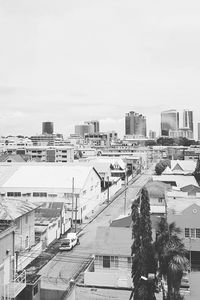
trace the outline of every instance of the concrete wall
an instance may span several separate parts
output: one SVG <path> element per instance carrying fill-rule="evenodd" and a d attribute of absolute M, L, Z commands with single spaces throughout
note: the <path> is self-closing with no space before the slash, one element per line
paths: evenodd
<path fill-rule="evenodd" d="M 125 300 L 129 299 L 131 294 L 131 290 L 115 289 L 100 288 L 94 287 L 80 286 L 76 286 L 75 291 L 75 299 L 78 300 L 108 300 L 112 299 L 119 300 Z"/>
<path fill-rule="evenodd" d="M 24 215 L 16 220 L 16 226 L 17 224 L 15 239 L 15 250 L 23 250 L 30 247 L 35 244 L 35 228 L 34 230 L 35 222 L 35 211 L 33 211 L 29 213 L 25 215 Z M 28 243 L 26 243 L 26 238 L 28 241 Z"/>
<path fill-rule="evenodd" d="M 119 270 L 113 270 L 105 271 L 101 270 L 101 272 L 85 272 L 84 277 L 84 284 L 89 285 L 101 286 L 118 287 L 131 287 L 132 285 L 131 272 L 127 270 L 128 271 L 117 269 Z"/>

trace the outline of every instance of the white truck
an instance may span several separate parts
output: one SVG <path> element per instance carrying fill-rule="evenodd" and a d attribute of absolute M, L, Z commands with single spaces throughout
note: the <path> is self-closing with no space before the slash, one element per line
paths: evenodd
<path fill-rule="evenodd" d="M 68 233 L 66 238 L 64 239 L 63 240 L 59 248 L 60 251 L 69 250 L 70 250 L 77 244 L 79 244 L 79 240 L 76 233 Z"/>

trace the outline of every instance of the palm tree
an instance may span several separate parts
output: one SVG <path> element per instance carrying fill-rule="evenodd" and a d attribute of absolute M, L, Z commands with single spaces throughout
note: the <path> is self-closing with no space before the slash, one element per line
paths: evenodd
<path fill-rule="evenodd" d="M 185 248 L 179 235 L 181 231 L 180 228 L 176 227 L 175 223 L 168 224 L 166 218 L 161 218 L 160 222 L 158 223 L 157 234 L 155 245 L 156 252 L 157 254 L 159 275 L 160 279 L 164 278 L 167 282 L 168 291 L 167 292 L 167 300 L 177 300 L 181 299 L 180 296 L 180 288 L 182 276 L 184 271 L 187 270 L 188 265 L 188 261 L 186 257 L 187 255 L 187 251 Z"/>

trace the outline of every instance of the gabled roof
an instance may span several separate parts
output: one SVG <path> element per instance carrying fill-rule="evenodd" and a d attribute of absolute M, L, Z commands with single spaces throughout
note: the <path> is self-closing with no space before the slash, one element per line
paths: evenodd
<path fill-rule="evenodd" d="M 169 167 L 168 165 L 162 173 L 164 175 L 173 174 L 172 170 L 169 168 Z"/>
<path fill-rule="evenodd" d="M 28 165 L 19 167 L 14 173 L 2 186 L 4 188 L 22 188 L 20 187 L 27 188 L 59 188 L 72 189 L 72 180 L 74 177 L 74 183 L 75 189 L 81 189 L 84 187 L 86 180 L 91 172 L 93 171 L 100 177 L 94 168 L 89 166 L 57 165 L 54 164 L 50 165 L 42 165 L 38 164 L 36 165 Z"/>
<path fill-rule="evenodd" d="M 167 206 L 168 212 L 170 212 L 174 214 L 181 214 L 189 207 L 195 204 L 199 206 L 200 208 L 200 198 L 191 198 L 193 199 L 186 197 L 188 198 L 184 198 L 168 199 L 167 202 Z"/>
<path fill-rule="evenodd" d="M 0 162 L 7 162 L 7 160 L 11 160 L 13 162 L 25 162 L 25 158 L 24 160 L 23 157 L 21 155 L 17 154 L 4 154 L 0 156 Z"/>
<path fill-rule="evenodd" d="M 123 216 L 116 219 L 111 222 L 110 226 L 113 227 L 129 228 L 131 227 L 132 221 L 132 216 L 130 215 L 126 216 Z"/>
<path fill-rule="evenodd" d="M 165 192 L 171 188 L 166 184 L 162 182 L 158 181 L 151 181 L 149 182 L 145 185 L 145 186 L 148 192 L 150 198 L 165 198 Z"/>
<path fill-rule="evenodd" d="M 182 168 L 182 171 L 187 172 L 191 172 L 191 173 L 195 170 L 196 164 L 196 162 L 192 160 L 171 160 L 171 170 L 172 170 L 176 169 L 177 171 L 176 167 L 178 164 L 180 172 L 181 170 Z"/>
<path fill-rule="evenodd" d="M 33 203 L 21 200 L 7 199 L 1 199 L 0 204 L 0 220 L 4 220 L 13 221 L 18 218 L 34 210 L 39 206 Z"/>
<path fill-rule="evenodd" d="M 190 192 L 200 193 L 200 187 L 198 187 L 194 185 L 190 184 L 191 185 L 188 185 L 184 187 L 183 186 L 180 190 L 183 192 L 185 192 L 192 193 Z"/>
<path fill-rule="evenodd" d="M 94 245 L 94 254 L 103 255 L 108 255 L 125 256 L 129 256 L 131 255 L 132 235 L 132 228 L 109 227 L 108 227 L 98 227 L 96 233 L 96 237 Z"/>

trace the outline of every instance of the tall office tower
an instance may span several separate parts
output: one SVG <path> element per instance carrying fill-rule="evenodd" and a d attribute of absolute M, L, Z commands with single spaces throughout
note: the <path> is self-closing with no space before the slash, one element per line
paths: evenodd
<path fill-rule="evenodd" d="M 53 134 L 54 128 L 53 122 L 43 122 L 42 125 L 42 134 Z"/>
<path fill-rule="evenodd" d="M 188 110 L 184 110 L 180 112 L 179 119 L 179 128 L 180 136 L 182 136 L 184 132 L 184 138 L 185 137 L 191 139 L 193 138 L 193 111 Z"/>
<path fill-rule="evenodd" d="M 169 132 L 172 131 L 177 131 L 179 128 L 179 113 L 175 110 L 169 110 L 161 112 L 161 135 L 164 136 L 169 136 Z"/>
<path fill-rule="evenodd" d="M 183 110 L 182 116 L 183 120 L 182 118 L 182 124 L 180 121 L 180 128 L 185 128 L 190 129 L 193 133 L 193 111 L 187 110 Z"/>
<path fill-rule="evenodd" d="M 151 130 L 149 130 L 149 139 L 154 139 L 155 141 L 156 137 L 156 132 Z"/>
<path fill-rule="evenodd" d="M 87 125 L 92 124 L 94 127 L 94 133 L 99 133 L 99 127 L 100 129 L 99 122 L 98 120 L 90 120 L 92 121 L 87 121 L 83 123 L 85 124 L 89 124 Z"/>
<path fill-rule="evenodd" d="M 200 141 L 200 123 L 198 123 L 197 127 L 198 125 L 198 141 Z"/>
<path fill-rule="evenodd" d="M 94 133 L 94 125 L 92 124 L 84 124 L 80 125 L 75 125 L 75 134 L 79 136 L 84 138 L 85 134 L 92 133 Z"/>
<path fill-rule="evenodd" d="M 133 111 L 126 113 L 125 118 L 125 134 L 128 135 L 142 136 L 146 137 L 146 117 L 141 114 L 137 113 Z"/>

